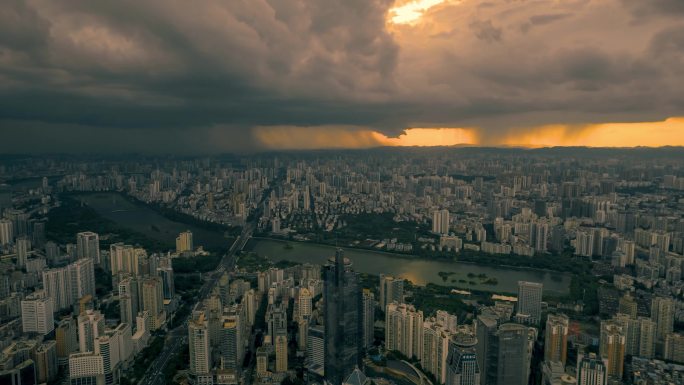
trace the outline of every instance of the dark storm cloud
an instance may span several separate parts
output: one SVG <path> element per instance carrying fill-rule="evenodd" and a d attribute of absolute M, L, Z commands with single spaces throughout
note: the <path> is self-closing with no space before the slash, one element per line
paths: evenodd
<path fill-rule="evenodd" d="M 199 151 L 217 151 L 258 147 L 250 130 L 256 126 L 359 127 L 395 135 L 407 127 L 481 126 L 486 132 L 510 125 L 658 119 L 682 114 L 682 30 L 679 0 L 639 2 L 635 0 L 510 1 L 498 0 L 445 3 L 424 15 L 424 23 L 386 27 L 387 13 L 394 0 L 248 0 L 187 2 L 183 0 L 110 1 L 40 0 L 6 0 L 0 8 L 0 128 L 7 139 L 23 146 L 2 143 L 0 151 L 27 148 L 43 131 L 55 147 L 101 150 L 131 141 L 134 148 L 156 146 L 168 150 L 195 148 Z M 635 12 L 648 12 L 649 17 L 635 24 Z"/>

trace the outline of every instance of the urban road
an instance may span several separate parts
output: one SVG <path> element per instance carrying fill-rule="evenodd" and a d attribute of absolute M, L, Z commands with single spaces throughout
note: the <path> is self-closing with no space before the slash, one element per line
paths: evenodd
<path fill-rule="evenodd" d="M 187 326 L 190 313 L 180 325 L 169 331 L 165 339 L 163 348 L 160 354 L 152 363 L 141 380 L 137 384 L 148 385 L 165 385 L 165 379 L 164 372 L 168 364 L 175 355 L 179 353 L 182 346 L 187 343 Z M 245 225 L 240 235 L 234 242 L 222 259 L 216 270 L 210 273 L 210 278 L 205 282 L 200 290 L 198 297 L 198 302 L 200 302 L 208 297 L 224 272 L 233 270 L 235 266 L 235 256 L 237 252 L 243 249 L 253 233 L 255 226 L 254 220 Z M 254 218 L 259 218 L 256 214 Z"/>

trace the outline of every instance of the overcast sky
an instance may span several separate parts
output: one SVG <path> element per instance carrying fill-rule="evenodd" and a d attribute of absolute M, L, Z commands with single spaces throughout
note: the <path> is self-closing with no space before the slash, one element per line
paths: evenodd
<path fill-rule="evenodd" d="M 579 129 L 586 124 L 613 122 L 654 122 L 684 115 L 684 0 L 473 0 L 453 1 L 333 0 L 97 0 L 3 0 L 0 17 L 0 151 L 214 152 L 274 148 L 285 136 L 307 148 L 347 145 L 353 147 L 379 144 L 411 127 L 462 127 L 477 130 L 479 144 L 495 144 L 500 133 L 523 132 L 531 127 L 562 124 Z M 410 2 L 414 8 L 400 8 Z"/>

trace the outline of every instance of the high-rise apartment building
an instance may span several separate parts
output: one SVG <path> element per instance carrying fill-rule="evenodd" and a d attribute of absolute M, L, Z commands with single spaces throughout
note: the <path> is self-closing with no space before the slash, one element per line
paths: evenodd
<path fill-rule="evenodd" d="M 83 232 L 77 233 L 77 256 L 79 259 L 84 258 L 92 259 L 95 265 L 100 265 L 101 263 L 99 243 L 99 235 L 96 233 L 88 231 L 89 232 Z"/>
<path fill-rule="evenodd" d="M 192 315 L 191 319 L 188 323 L 188 340 L 190 361 L 190 365 L 189 369 L 191 380 L 197 383 L 206 383 L 211 380 L 212 376 L 211 372 L 212 366 L 212 361 L 208 322 L 203 311 L 199 311 Z"/>
<path fill-rule="evenodd" d="M 590 353 L 587 355 L 579 354 L 577 361 L 577 385 L 606 385 L 608 378 L 608 369 L 607 371 L 608 364 L 606 360 L 599 357 L 594 353 Z"/>
<path fill-rule="evenodd" d="M 70 317 L 68 318 L 64 318 L 59 321 L 55 330 L 56 347 L 58 363 L 60 367 L 64 367 L 68 365 L 69 357 L 72 353 L 77 352 L 79 348 L 78 339 L 78 329 L 76 321 Z"/>
<path fill-rule="evenodd" d="M 421 364 L 424 370 L 433 375 L 439 383 L 445 383 L 447 375 L 447 360 L 449 352 L 449 345 L 452 335 L 445 325 L 435 319 L 428 319 L 423 324 L 423 352 Z"/>
<path fill-rule="evenodd" d="M 674 322 L 675 304 L 673 299 L 664 297 L 655 297 L 652 299 L 651 310 L 651 318 L 657 325 L 657 331 L 656 336 L 658 342 L 662 343 L 667 335 L 673 332 Z"/>
<path fill-rule="evenodd" d="M 373 346 L 374 336 L 375 308 L 375 300 L 374 295 L 368 288 L 363 290 L 362 298 L 363 314 L 362 313 L 363 321 L 363 347 L 367 349 Z"/>
<path fill-rule="evenodd" d="M 287 334 L 282 332 L 276 333 L 275 344 L 274 342 L 276 357 L 275 368 L 276 372 L 283 373 L 288 370 L 288 347 Z"/>
<path fill-rule="evenodd" d="M 139 300 L 138 287 L 138 282 L 134 276 L 130 276 L 120 281 L 118 285 L 120 313 L 121 322 L 130 324 L 134 326 L 136 317 L 140 309 L 138 301 Z"/>
<path fill-rule="evenodd" d="M 385 317 L 385 347 L 387 351 L 396 350 L 408 357 L 414 357 L 419 360 L 422 358 L 423 342 L 423 315 L 422 311 L 417 311 L 413 305 L 392 303 L 387 306 Z"/>
<path fill-rule="evenodd" d="M 192 251 L 194 250 L 193 245 L 193 236 L 192 232 L 188 230 L 189 231 L 181 232 L 176 239 L 176 253 L 180 253 Z"/>
<path fill-rule="evenodd" d="M 544 350 L 544 361 L 557 361 L 565 365 L 567 357 L 567 339 L 569 327 L 569 320 L 567 316 L 563 314 L 549 314 L 547 318 L 545 333 Z"/>
<path fill-rule="evenodd" d="M 641 317 L 637 320 L 639 323 L 639 347 L 638 356 L 644 358 L 654 358 L 656 353 L 657 324 L 649 318 Z"/>
<path fill-rule="evenodd" d="M 95 340 L 105 334 L 105 320 L 103 315 L 98 311 L 87 310 L 87 311 L 79 315 L 77 319 L 78 325 L 78 333 L 79 351 L 82 353 L 95 351 Z"/>
<path fill-rule="evenodd" d="M 433 233 L 446 235 L 449 233 L 449 229 L 450 215 L 448 209 L 443 209 L 439 210 L 435 210 L 433 213 L 432 230 Z"/>
<path fill-rule="evenodd" d="M 324 299 L 325 343 L 325 377 L 333 385 L 340 385 L 349 374 L 357 367 L 362 367 L 361 356 L 363 343 L 362 320 L 362 302 L 358 275 L 352 270 L 351 261 L 345 258 L 342 250 L 338 249 L 334 257 L 324 269 Z"/>
<path fill-rule="evenodd" d="M 52 299 L 46 296 L 42 290 L 31 294 L 21 301 L 22 328 L 24 333 L 37 333 L 43 335 L 48 334 L 54 330 L 54 311 Z"/>
<path fill-rule="evenodd" d="M 47 296 L 53 299 L 54 306 L 56 310 L 68 309 L 80 299 L 88 295 L 95 296 L 95 282 L 93 261 L 88 259 L 81 259 L 65 267 L 46 270 L 42 272 L 43 286 Z"/>
<path fill-rule="evenodd" d="M 299 317 L 306 317 L 311 316 L 312 310 L 312 296 L 310 291 L 306 288 L 300 288 L 299 293 L 298 301 Z"/>
<path fill-rule="evenodd" d="M 28 259 L 29 254 L 31 250 L 31 244 L 30 239 L 26 236 L 21 236 L 16 239 L 16 247 L 17 265 L 20 269 L 26 267 L 26 263 Z"/>
<path fill-rule="evenodd" d="M 399 303 L 404 303 L 404 298 L 403 291 L 404 283 L 403 279 L 382 274 L 380 275 L 379 300 L 379 305 L 384 312 L 387 306 L 387 305 L 394 302 Z"/>
<path fill-rule="evenodd" d="M 604 321 L 601 323 L 600 342 L 600 357 L 606 359 L 607 363 L 606 367 L 608 376 L 615 378 L 622 378 L 624 361 L 626 340 L 623 329 L 618 323 L 611 321 Z"/>

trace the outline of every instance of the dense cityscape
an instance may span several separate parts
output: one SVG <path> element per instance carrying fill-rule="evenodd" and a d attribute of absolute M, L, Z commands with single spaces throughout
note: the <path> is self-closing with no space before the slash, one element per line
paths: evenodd
<path fill-rule="evenodd" d="M 684 384 L 684 155 L 680 148 L 594 149 L 582 148 L 510 149 L 446 147 L 331 151 L 304 151 L 199 157 L 159 156 L 52 156 L 4 155 L 0 158 L 0 384 L 141 385 L 283 384 L 420 385 L 661 385 Z"/>

